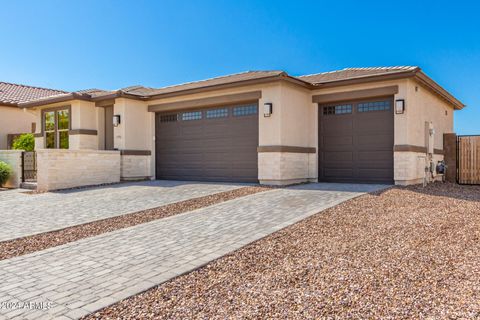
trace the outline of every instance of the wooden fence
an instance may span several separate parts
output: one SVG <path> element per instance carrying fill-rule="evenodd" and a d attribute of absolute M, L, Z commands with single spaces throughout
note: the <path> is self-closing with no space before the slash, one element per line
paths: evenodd
<path fill-rule="evenodd" d="M 457 145 L 457 162 L 458 174 L 457 178 L 459 184 L 480 184 L 480 136 L 458 136 Z"/>

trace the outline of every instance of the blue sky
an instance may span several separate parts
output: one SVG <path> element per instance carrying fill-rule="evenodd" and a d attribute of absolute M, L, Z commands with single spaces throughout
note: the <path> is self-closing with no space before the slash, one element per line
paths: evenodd
<path fill-rule="evenodd" d="M 455 127 L 459 134 L 480 134 L 480 20 L 478 16 L 480 4 L 458 1 L 261 1 L 109 1 L 105 0 L 87 1 L 5 1 L 0 1 L 0 81 L 4 81 L 70 90 L 93 88 L 115 89 L 136 84 L 158 87 L 249 70 L 284 70 L 293 75 L 309 74 L 348 67 L 406 65 L 420 65 L 425 72 L 468 106 L 464 111 L 456 112 Z"/>

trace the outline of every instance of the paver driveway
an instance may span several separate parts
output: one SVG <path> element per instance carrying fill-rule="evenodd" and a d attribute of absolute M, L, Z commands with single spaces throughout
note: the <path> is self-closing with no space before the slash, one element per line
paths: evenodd
<path fill-rule="evenodd" d="M 318 212 L 364 193 L 380 189 L 385 186 L 367 185 L 312 184 L 284 189 L 278 189 L 239 198 L 208 207 L 82 240 L 28 255 L 0 261 L 0 301 L 44 302 L 51 301 L 54 307 L 49 310 L 0 309 L 0 316 L 38 319 L 64 316 L 75 319 L 161 283 L 173 277 L 196 268 L 225 254 Z"/>
<path fill-rule="evenodd" d="M 56 230 L 97 220 L 139 211 L 216 193 L 231 190 L 245 186 L 244 184 L 203 183 L 193 182 L 165 181 L 161 180 L 119 184 L 102 187 L 30 195 L 16 191 L 5 191 L 0 193 L 0 218 L 1 224 L 0 241 L 4 241 L 34 234 Z"/>

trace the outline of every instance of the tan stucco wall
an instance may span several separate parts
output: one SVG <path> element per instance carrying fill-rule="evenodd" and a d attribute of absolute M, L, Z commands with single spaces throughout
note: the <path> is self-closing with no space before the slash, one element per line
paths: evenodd
<path fill-rule="evenodd" d="M 84 129 L 97 130 L 97 108 L 94 102 L 82 101 L 75 101 L 72 105 L 72 123 L 71 125 L 72 129 Z"/>
<path fill-rule="evenodd" d="M 35 114 L 28 110 L 24 110 L 19 108 L 9 107 L 0 106 L 0 150 L 3 150 L 7 149 L 7 134 L 30 133 L 32 129 L 32 123 L 36 122 Z"/>
<path fill-rule="evenodd" d="M 407 80 L 406 111 L 403 115 L 395 115 L 396 119 L 395 124 L 400 123 L 405 124 L 400 128 L 396 126 L 396 144 L 405 144 L 423 147 L 427 147 L 426 130 L 425 122 L 431 122 L 435 131 L 434 138 L 434 149 L 443 150 L 443 134 L 453 132 L 454 118 L 454 108 L 429 90 L 413 80 Z M 443 160 L 443 155 L 434 154 L 433 156 L 417 152 L 395 152 L 394 157 L 394 172 L 396 184 L 405 185 L 419 183 L 423 182 L 425 175 L 425 167 L 429 167 L 429 162 L 433 161 L 435 165 L 438 161 Z"/>
<path fill-rule="evenodd" d="M 310 90 L 305 89 L 286 83 L 281 85 L 282 90 L 281 111 L 281 145 L 308 147 L 315 147 L 316 139 L 316 135 L 314 134 L 315 126 L 316 105 L 312 103 Z"/>
<path fill-rule="evenodd" d="M 114 107 L 114 115 L 121 115 L 121 122 L 119 126 L 114 128 L 114 142 L 115 148 L 122 150 L 152 150 L 152 147 L 154 139 L 154 130 L 152 127 L 151 119 L 154 118 L 154 113 L 148 112 L 148 106 L 147 102 L 123 98 L 116 99 Z"/>
<path fill-rule="evenodd" d="M 11 188 L 17 188 L 20 186 L 22 177 L 22 150 L 0 150 L 0 161 L 4 162 L 10 165 L 12 169 L 13 173 L 12 175 L 4 187 Z"/>
<path fill-rule="evenodd" d="M 72 150 L 81 150 L 85 149 L 94 150 L 98 150 L 100 145 L 98 133 L 103 133 L 103 127 L 99 127 L 103 118 L 100 110 L 96 107 L 94 102 L 83 101 L 79 100 L 74 100 L 67 103 L 64 102 L 51 104 L 35 108 L 33 111 L 35 113 L 37 125 L 36 133 L 41 133 L 42 129 L 42 110 L 53 108 L 64 107 L 70 106 L 71 110 L 71 129 L 97 130 L 97 135 L 83 134 L 70 135 L 69 140 L 69 148 Z M 35 137 L 35 143 L 36 149 L 41 149 L 45 147 L 44 137 Z"/>
<path fill-rule="evenodd" d="M 101 107 L 97 107 L 96 110 L 96 129 L 98 134 L 97 135 L 97 146 L 98 150 L 104 150 L 105 148 L 105 120 L 106 122 L 105 115 L 105 109 Z M 111 118 L 110 121 L 112 121 Z"/>
<path fill-rule="evenodd" d="M 138 174 L 143 173 L 139 176 L 146 176 L 155 177 L 155 114 L 148 111 L 148 106 L 147 102 L 123 98 L 116 99 L 113 114 L 121 116 L 121 122 L 118 127 L 114 127 L 114 148 L 121 150 L 146 150 L 151 152 L 151 156 L 148 157 L 149 161 L 147 162 L 141 156 L 131 158 L 127 158 L 128 167 L 128 171 Z M 149 166 L 149 171 L 145 173 L 145 168 L 146 162 Z M 137 163 L 137 168 L 133 169 L 135 163 Z"/>
<path fill-rule="evenodd" d="M 316 147 L 318 138 L 316 132 L 318 108 L 312 102 L 311 91 L 288 83 L 279 83 L 274 90 L 262 90 L 262 98 L 259 102 L 259 121 L 260 125 L 259 136 L 259 146 L 277 146 Z M 267 152 L 258 154 L 259 172 L 259 179 L 261 183 L 270 184 L 280 184 L 302 182 L 317 179 L 317 154 L 280 152 Z M 267 102 L 273 102 L 273 113 L 271 117 L 263 117 L 263 104 Z"/>
<path fill-rule="evenodd" d="M 55 190 L 75 187 L 95 185 L 110 183 L 115 183 L 120 181 L 120 152 L 116 151 L 76 150 L 42 149 L 37 151 L 37 191 L 44 191 Z"/>
<path fill-rule="evenodd" d="M 426 146 L 425 141 L 425 122 L 432 122 L 435 130 L 434 143 L 434 148 L 439 149 L 443 149 L 443 133 L 453 133 L 454 119 L 454 111 L 453 107 L 433 93 L 413 80 L 408 80 L 408 97 L 405 116 L 407 117 L 408 125 L 408 143 L 420 146 Z"/>

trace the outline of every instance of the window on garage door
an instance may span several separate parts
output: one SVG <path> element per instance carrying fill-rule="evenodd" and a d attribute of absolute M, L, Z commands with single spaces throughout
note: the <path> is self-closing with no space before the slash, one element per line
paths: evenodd
<path fill-rule="evenodd" d="M 323 108 L 323 115 L 334 115 L 347 114 L 351 114 L 353 109 L 351 104 L 341 104 L 343 105 L 325 106 Z"/>
<path fill-rule="evenodd" d="M 358 112 L 366 112 L 383 111 L 387 111 L 391 110 L 391 103 L 388 99 L 383 101 L 366 102 L 358 103 L 358 104 L 357 108 Z"/>
<path fill-rule="evenodd" d="M 229 111 L 229 109 L 227 108 L 218 108 L 216 109 L 211 109 L 206 111 L 206 118 L 209 119 L 213 119 L 224 118 L 228 117 Z"/>

